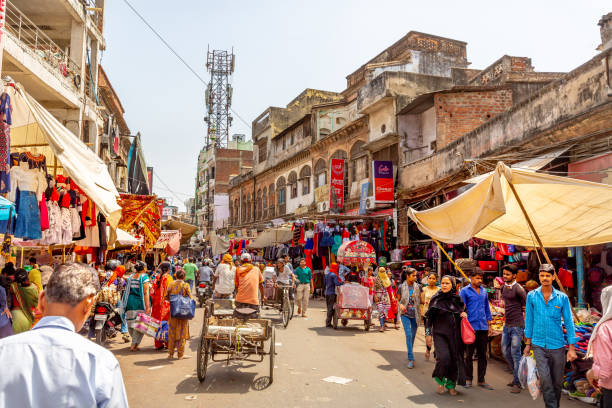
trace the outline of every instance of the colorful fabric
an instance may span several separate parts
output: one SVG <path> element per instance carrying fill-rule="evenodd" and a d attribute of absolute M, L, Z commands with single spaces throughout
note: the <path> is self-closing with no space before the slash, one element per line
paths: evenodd
<path fill-rule="evenodd" d="M 35 285 L 31 284 L 27 287 L 20 285 L 17 283 L 12 283 L 10 287 L 10 291 L 13 299 L 12 310 L 11 309 L 13 330 L 15 334 L 30 330 L 34 322 L 34 317 L 33 310 L 38 304 L 38 291 Z"/>
<path fill-rule="evenodd" d="M 263 283 L 263 277 L 259 268 L 249 264 L 245 264 L 237 269 L 235 277 L 237 290 L 236 297 L 236 302 L 255 305 L 259 305 L 259 299 L 258 295 L 259 289 L 259 284 Z"/>
<path fill-rule="evenodd" d="M 144 249 L 152 249 L 161 234 L 161 210 L 156 196 L 149 196 L 129 194 L 121 194 L 118 202 L 122 209 L 122 216 L 118 227 L 138 237 L 144 237 Z"/>
<path fill-rule="evenodd" d="M 5 122 L 0 122 L 0 171 L 7 172 L 7 174 L 10 170 L 10 125 Z"/>

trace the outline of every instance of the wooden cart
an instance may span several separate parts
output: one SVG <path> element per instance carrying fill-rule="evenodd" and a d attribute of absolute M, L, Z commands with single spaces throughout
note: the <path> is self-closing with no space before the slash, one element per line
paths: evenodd
<path fill-rule="evenodd" d="M 273 381 L 275 346 L 275 330 L 269 319 L 252 319 L 244 320 L 235 318 L 228 314 L 227 302 L 233 302 L 225 300 L 208 301 L 204 311 L 205 315 L 197 355 L 197 375 L 200 382 L 205 381 L 209 361 L 216 362 L 244 361 L 257 362 L 263 362 L 267 356 L 269 360 L 269 386 Z M 267 340 L 270 344 L 265 347 Z"/>

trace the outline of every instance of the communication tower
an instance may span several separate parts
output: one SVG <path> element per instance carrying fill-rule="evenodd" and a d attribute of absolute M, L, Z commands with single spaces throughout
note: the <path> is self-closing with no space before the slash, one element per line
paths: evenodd
<path fill-rule="evenodd" d="M 208 126 L 206 141 L 206 149 L 215 148 L 226 148 L 229 137 L 229 132 L 233 117 L 229 114 L 230 110 L 233 90 L 230 82 L 231 76 L 234 71 L 235 58 L 232 47 L 231 53 L 226 50 L 215 50 L 211 51 L 208 47 L 206 67 L 210 75 L 210 80 L 205 94 L 207 113 L 205 120 Z"/>

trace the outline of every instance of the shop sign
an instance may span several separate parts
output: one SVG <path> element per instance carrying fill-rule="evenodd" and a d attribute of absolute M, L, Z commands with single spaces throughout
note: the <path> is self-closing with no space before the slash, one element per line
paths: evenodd
<path fill-rule="evenodd" d="M 331 159 L 330 164 L 330 211 L 339 211 L 343 209 L 344 189 L 344 183 L 345 163 L 343 159 Z"/>
<path fill-rule="evenodd" d="M 374 198 L 376 203 L 392 203 L 394 200 L 394 192 L 393 165 L 391 161 L 373 161 L 374 189 Z"/>
<path fill-rule="evenodd" d="M 359 214 L 362 215 L 366 214 L 367 208 L 367 198 L 369 190 L 369 182 L 366 182 L 361 185 L 361 194 L 360 199 Z"/>

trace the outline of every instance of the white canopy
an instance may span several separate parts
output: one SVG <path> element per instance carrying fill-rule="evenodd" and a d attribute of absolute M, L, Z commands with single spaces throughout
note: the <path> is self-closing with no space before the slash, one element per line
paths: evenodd
<path fill-rule="evenodd" d="M 21 85 L 17 85 L 15 91 L 7 87 L 13 107 L 11 133 L 11 151 L 22 151 L 37 152 L 45 155 L 50 174 L 62 174 L 70 177 L 97 206 L 100 211 L 106 218 L 108 223 L 114 230 L 117 226 L 121 215 L 121 208 L 116 201 L 119 195 L 105 164 L 98 156 L 24 90 Z"/>
<path fill-rule="evenodd" d="M 278 243 L 283 243 L 287 242 L 292 239 L 293 233 L 289 227 L 273 227 L 265 230 L 258 235 L 251 243 L 247 245 L 248 248 L 257 249 L 266 247 L 274 245 Z"/>
<path fill-rule="evenodd" d="M 139 239 L 133 236 L 127 232 L 119 228 L 118 228 L 116 232 L 117 232 L 117 239 L 115 245 L 116 246 L 131 246 L 139 244 L 142 242 L 142 239 Z M 107 233 L 110 233 L 110 227 L 107 227 Z"/>
<path fill-rule="evenodd" d="M 612 186 L 608 185 L 511 168 L 500 162 L 495 170 L 469 190 L 455 198 L 437 207 L 419 212 L 409 207 L 408 214 L 422 232 L 442 242 L 459 244 L 475 237 L 497 242 L 526 246 L 538 246 L 509 184 L 512 183 L 534 227 L 545 247 L 567 247 L 593 245 L 612 241 Z"/>

